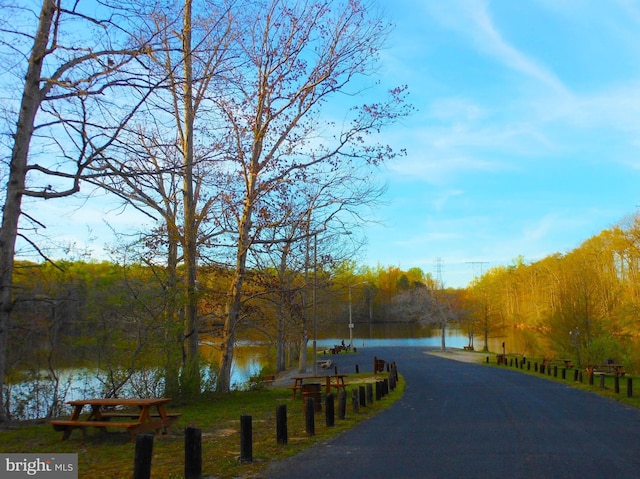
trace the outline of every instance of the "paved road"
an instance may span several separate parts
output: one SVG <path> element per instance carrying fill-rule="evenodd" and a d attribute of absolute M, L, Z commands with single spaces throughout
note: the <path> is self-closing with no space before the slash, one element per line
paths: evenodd
<path fill-rule="evenodd" d="M 510 478 L 629 479 L 640 477 L 640 411 L 598 396 L 538 377 L 524 374 L 508 368 L 495 368 L 446 359 L 428 354 L 427 348 L 368 348 L 359 354 L 338 361 L 340 372 L 350 372 L 354 361 L 371 369 L 369 358 L 375 355 L 396 362 L 407 383 L 405 396 L 386 411 L 339 436 L 290 458 L 272 464 L 263 476 L 271 479 L 300 478 L 427 478 L 450 479 Z"/>

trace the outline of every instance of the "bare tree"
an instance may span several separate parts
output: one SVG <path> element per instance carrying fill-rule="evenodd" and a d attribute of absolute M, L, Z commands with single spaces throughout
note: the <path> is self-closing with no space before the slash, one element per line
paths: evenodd
<path fill-rule="evenodd" d="M 40 228 L 45 224 L 33 214 L 23 210 L 24 197 L 44 199 L 60 198 L 77 193 L 86 169 L 110 147 L 143 102 L 151 88 L 143 58 L 154 46 L 154 34 L 144 35 L 128 21 L 146 9 L 142 2 L 101 2 L 101 9 L 87 10 L 84 2 L 57 0 L 42 0 L 39 10 L 29 10 L 30 4 L 3 8 L 0 25 L 3 29 L 0 56 L 13 77 L 9 84 L 20 96 L 7 103 L 9 108 L 15 105 L 16 112 L 5 111 L 6 118 L 13 117 L 15 122 L 8 132 L 10 154 L 0 240 L 0 390 L 4 384 L 6 350 L 9 319 L 12 307 L 13 266 L 17 240 L 21 238 L 44 257 L 44 252 L 31 237 L 22 232 L 27 225 L 21 223 L 21 218 Z M 121 102 L 123 88 L 127 90 L 127 102 Z M 14 29 L 6 27 L 16 23 L 25 28 Z M 11 79 L 6 71 L 3 76 L 5 83 Z M 4 408 L 1 408 L 0 419 L 4 419 Z M 37 24 L 28 23 L 37 17 Z M 138 3 L 134 12 L 132 3 Z"/>
<path fill-rule="evenodd" d="M 370 142 L 368 136 L 406 112 L 402 104 L 403 89 L 394 90 L 387 101 L 352 109 L 343 126 L 321 119 L 322 107 L 328 99 L 352 87 L 357 92 L 356 80 L 371 72 L 390 25 L 376 15 L 374 6 L 359 1 L 309 0 L 295 3 L 283 0 L 272 0 L 268 2 L 246 2 L 234 16 L 244 33 L 238 40 L 240 49 L 247 62 L 233 72 L 226 95 L 218 102 L 228 126 L 230 183 L 238 186 L 230 195 L 228 224 L 232 225 L 235 246 L 234 277 L 228 292 L 218 387 L 222 391 L 229 391 L 231 368 L 236 330 L 241 314 L 243 287 L 248 255 L 262 228 L 270 222 L 276 213 L 269 203 L 269 193 L 304 177 L 304 172 L 316 165 L 339 169 L 345 164 L 361 162 L 376 164 L 393 155 L 388 146 Z"/>

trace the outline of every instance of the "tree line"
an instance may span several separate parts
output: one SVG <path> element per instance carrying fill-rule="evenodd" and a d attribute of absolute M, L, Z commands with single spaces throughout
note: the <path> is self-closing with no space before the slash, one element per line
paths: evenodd
<path fill-rule="evenodd" d="M 640 360 L 638 352 L 640 299 L 640 215 L 636 214 L 624 219 L 616 225 L 585 241 L 578 247 L 566 253 L 557 253 L 528 264 L 520 257 L 511 265 L 492 268 L 467 288 L 468 307 L 475 331 L 482 336 L 498 336 L 510 328 L 536 332 L 527 347 L 528 351 L 513 351 L 525 354 L 537 353 L 549 357 L 576 359 L 580 365 L 604 363 L 608 359 L 613 359 L 625 365 L 628 370 L 635 371 Z"/>
<path fill-rule="evenodd" d="M 47 396 L 46 415 L 55 415 L 63 405 L 68 389 L 63 372 L 68 367 L 90 367 L 101 385 L 99 393 L 107 397 L 121 395 L 123 390 L 133 385 L 140 389 L 140 394 L 180 394 L 171 376 L 173 370 L 164 367 L 176 349 L 176 334 L 169 334 L 173 328 L 182 329 L 165 314 L 176 299 L 165 286 L 166 268 L 136 263 L 66 261 L 39 264 L 21 261 L 15 264 L 15 302 L 9 327 L 8 380 L 6 391 L 12 391 L 12 383 L 28 381 L 46 385 Z M 287 271 L 288 280 L 283 282 L 276 268 L 249 271 L 247 276 L 243 317 L 237 332 L 238 339 L 267 345 L 275 354 L 275 372 L 291 367 L 307 372 L 307 341 L 311 337 L 314 308 L 318 326 L 325 329 L 339 324 L 346 325 L 349 318 L 355 323 L 400 323 L 421 324 L 436 323 L 441 309 L 435 306 L 445 294 L 454 297 L 453 291 L 437 291 L 435 282 L 418 268 L 403 271 L 395 267 L 358 267 L 349 260 L 333 266 L 320 265 L 313 271 Z M 233 277 L 233 271 L 219 268 L 204 268 L 199 271 L 197 314 L 200 340 L 210 344 L 220 343 L 223 328 L 224 293 Z M 218 363 L 201 364 L 201 375 L 210 377 L 203 390 L 217 390 L 211 382 L 219 372 Z M 5 394 L 7 413 L 11 414 L 21 397 L 15 394 Z M 147 385 L 135 384 L 141 371 L 147 371 Z M 429 313 L 426 299 L 416 302 L 417 296 L 432 299 Z"/>

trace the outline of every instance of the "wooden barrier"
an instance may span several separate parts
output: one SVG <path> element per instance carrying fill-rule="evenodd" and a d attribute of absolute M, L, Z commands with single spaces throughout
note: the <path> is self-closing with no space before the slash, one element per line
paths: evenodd
<path fill-rule="evenodd" d="M 200 429 L 192 427 L 187 427 L 185 431 L 185 460 L 184 475 L 185 479 L 202 479 L 202 435 Z"/>
<path fill-rule="evenodd" d="M 252 416 L 243 414 L 240 419 L 240 452 L 241 450 L 240 459 L 240 463 L 250 463 L 253 461 L 252 454 Z"/>
<path fill-rule="evenodd" d="M 287 409 L 285 404 L 277 405 L 276 412 L 276 429 L 277 443 L 280 445 L 286 445 L 288 442 L 287 410 Z"/>
<path fill-rule="evenodd" d="M 133 479 L 150 479 L 151 475 L 151 466 L 153 451 L 153 446 L 154 438 L 153 434 L 145 433 L 136 435 L 135 445 L 134 468 Z"/>

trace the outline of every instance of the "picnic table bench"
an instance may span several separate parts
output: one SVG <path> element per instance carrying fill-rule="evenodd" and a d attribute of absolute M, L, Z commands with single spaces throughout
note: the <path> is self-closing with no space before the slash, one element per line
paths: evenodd
<path fill-rule="evenodd" d="M 326 392 L 327 395 L 331 392 L 331 388 L 342 389 L 346 391 L 346 386 L 344 378 L 348 375 L 340 374 L 335 375 L 305 376 L 297 376 L 293 377 L 294 383 L 291 388 L 293 392 L 293 399 L 295 399 L 297 395 L 297 391 L 302 389 L 304 382 L 308 380 L 324 380 Z"/>
<path fill-rule="evenodd" d="M 86 428 L 93 427 L 100 428 L 103 432 L 108 428 L 121 428 L 126 430 L 133 440 L 138 433 L 147 432 L 161 432 L 165 434 L 169 433 L 171 425 L 177 420 L 180 414 L 167 412 L 164 406 L 172 399 L 166 398 L 151 398 L 147 399 L 141 398 L 122 399 L 114 398 L 96 398 L 92 399 L 76 400 L 66 402 L 74 408 L 69 420 L 56 420 L 49 422 L 55 430 L 63 432 L 62 440 L 68 439 L 74 429 L 80 429 L 85 433 Z M 91 409 L 86 418 L 81 419 L 81 414 L 85 405 Z M 138 408 L 137 412 L 113 409 L 118 407 Z M 120 419 L 114 422 L 110 419 Z"/>
<path fill-rule="evenodd" d="M 614 375 L 620 377 L 625 375 L 624 366 L 620 364 L 618 364 L 607 362 L 607 364 L 599 365 L 601 364 L 593 364 L 587 365 L 586 370 L 587 374 L 592 375 L 590 374 L 598 373 L 605 374 L 609 373 Z"/>

